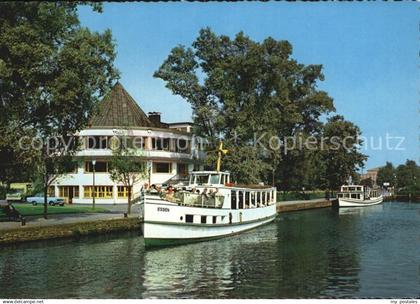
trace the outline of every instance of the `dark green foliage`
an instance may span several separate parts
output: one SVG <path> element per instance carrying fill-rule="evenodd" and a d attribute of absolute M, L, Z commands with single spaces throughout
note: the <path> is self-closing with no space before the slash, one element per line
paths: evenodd
<path fill-rule="evenodd" d="M 224 140 L 226 148 L 232 151 L 224 157 L 224 169 L 231 170 L 238 182 L 253 182 L 257 180 L 271 180 L 272 169 L 285 172 L 275 172 L 284 187 L 291 187 L 284 177 L 284 173 L 295 175 L 297 180 L 302 180 L 301 174 L 305 167 L 298 162 L 305 160 L 305 156 L 298 152 L 283 158 L 283 151 L 270 148 L 269 141 L 272 136 L 282 137 L 300 135 L 307 136 L 317 134 L 322 128 L 320 116 L 334 110 L 333 102 L 327 93 L 317 88 L 317 82 L 324 80 L 321 65 L 303 65 L 292 58 L 292 45 L 287 41 L 277 41 L 270 37 L 261 42 L 255 42 L 241 32 L 233 39 L 223 35 L 218 36 L 208 28 L 202 29 L 191 47 L 176 46 L 153 76 L 163 79 L 172 92 L 183 97 L 192 105 L 196 134 L 204 137 L 216 145 L 220 137 Z M 262 136 L 256 147 L 250 148 L 251 143 Z"/>
<path fill-rule="evenodd" d="M 133 150 L 127 148 L 122 145 L 122 146 L 117 149 L 113 150 L 113 155 L 109 164 L 110 166 L 110 177 L 114 182 L 123 184 L 128 190 L 128 194 L 127 201 L 128 205 L 127 212 L 129 214 L 131 213 L 132 195 L 133 195 L 132 191 L 135 184 L 144 179 L 148 176 L 147 166 L 146 162 L 140 159 L 141 155 Z M 123 138 L 120 142 L 124 142 Z"/>
<path fill-rule="evenodd" d="M 397 191 L 404 193 L 420 193 L 420 183 L 419 185 L 420 177 L 420 168 L 415 161 L 411 160 L 407 160 L 405 164 L 399 165 L 396 169 L 396 175 Z"/>
<path fill-rule="evenodd" d="M 360 185 L 362 185 L 372 188 L 373 186 L 373 181 L 371 177 L 368 178 L 364 179 L 363 178 L 360 182 Z"/>
<path fill-rule="evenodd" d="M 343 116 L 336 115 L 328 119 L 328 121 L 324 126 L 322 134 L 325 139 L 329 139 L 326 143 L 324 149 L 320 150 L 322 162 L 325 167 L 323 171 L 326 188 L 332 190 L 337 189 L 348 180 L 350 176 L 355 179 L 357 175 L 356 170 L 362 167 L 367 156 L 359 152 L 359 146 L 363 144 L 359 137 L 361 133 L 358 127 L 351 122 L 345 120 Z"/>
<path fill-rule="evenodd" d="M 388 162 L 387 161 L 385 166 L 380 168 L 379 169 L 377 177 L 377 184 L 382 187 L 384 183 L 389 183 L 392 188 L 396 185 L 396 171 L 392 163 Z"/>
<path fill-rule="evenodd" d="M 0 178 L 7 181 L 17 179 L 22 165 L 26 166 L 33 171 L 37 169 L 44 178 L 44 189 L 49 185 L 65 161 L 58 158 L 63 155 L 71 155 L 77 148 L 76 144 L 65 150 L 62 145 L 50 150 L 48 146 L 48 139 L 54 136 L 62 136 L 67 139 L 69 134 L 73 134 L 84 127 L 92 114 L 96 103 L 109 89 L 117 74 L 113 64 L 115 56 L 114 45 L 109 29 L 101 34 L 89 30 L 80 26 L 77 14 L 77 2 L 2 2 L 0 7 L 0 155 L 7 155 L 0 159 Z M 39 138 L 43 141 L 39 149 L 21 149 L 16 141 L 25 135 Z M 94 4 L 94 10 L 101 11 L 101 5 Z"/>

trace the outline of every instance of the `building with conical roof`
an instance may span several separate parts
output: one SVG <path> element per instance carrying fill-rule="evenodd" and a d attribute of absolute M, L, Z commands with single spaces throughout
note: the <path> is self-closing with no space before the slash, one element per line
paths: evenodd
<path fill-rule="evenodd" d="M 74 171 L 59 178 L 49 191 L 56 196 L 65 197 L 68 203 L 80 203 L 91 204 L 94 196 L 96 204 L 106 204 L 127 203 L 127 196 L 128 192 L 125 186 L 112 181 L 109 174 L 109 163 L 112 156 L 112 146 L 116 138 L 135 151 L 141 161 L 147 162 L 149 172 L 148 177 L 134 185 L 133 194 L 133 200 L 138 197 L 141 189 L 144 185 L 174 183 L 186 177 L 190 171 L 204 168 L 202 164 L 205 156 L 202 145 L 191 134 L 192 124 L 187 122 L 173 123 L 165 123 L 161 121 L 161 112 L 151 112 L 147 115 L 125 89 L 121 83 L 117 82 L 108 94 L 99 103 L 86 129 L 79 132 L 78 136 L 82 146 L 80 151 L 76 154 L 77 165 Z"/>

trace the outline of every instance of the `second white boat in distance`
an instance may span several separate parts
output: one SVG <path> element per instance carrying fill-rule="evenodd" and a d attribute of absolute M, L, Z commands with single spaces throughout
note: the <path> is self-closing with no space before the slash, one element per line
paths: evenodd
<path fill-rule="evenodd" d="M 341 190 L 337 195 L 339 207 L 357 207 L 370 206 L 379 204 L 383 202 L 383 197 L 380 193 L 380 189 L 371 189 L 365 186 L 361 185 L 342 185 Z"/>
<path fill-rule="evenodd" d="M 144 192 L 142 203 L 143 222 L 142 227 L 146 247 L 175 245 L 218 238 L 239 233 L 273 221 L 276 216 L 276 188 L 264 185 L 235 185 L 230 182 L 230 172 L 212 171 L 197 171 L 191 173 L 188 185 L 183 190 L 177 191 L 169 186 L 166 193 L 155 187 Z"/>

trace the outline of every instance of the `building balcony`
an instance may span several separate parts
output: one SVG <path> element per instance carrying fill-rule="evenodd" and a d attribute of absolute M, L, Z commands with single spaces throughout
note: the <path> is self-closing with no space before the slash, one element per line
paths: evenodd
<path fill-rule="evenodd" d="M 194 151 L 191 153 L 186 153 L 169 151 L 161 150 L 138 150 L 138 156 L 147 158 L 156 159 L 180 159 L 199 160 L 203 160 L 205 157 L 205 151 Z M 81 157 L 112 157 L 112 149 L 86 149 L 77 152 L 76 156 Z"/>

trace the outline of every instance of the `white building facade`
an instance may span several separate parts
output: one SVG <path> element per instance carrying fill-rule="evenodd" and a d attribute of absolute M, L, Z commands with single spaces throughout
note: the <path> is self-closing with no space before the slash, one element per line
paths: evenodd
<path fill-rule="evenodd" d="M 59 177 L 49 190 L 51 195 L 65 197 L 68 204 L 92 204 L 94 195 L 96 204 L 116 204 L 127 203 L 128 189 L 123 184 L 112 181 L 109 172 L 109 165 L 113 152 L 111 148 L 117 138 L 124 138 L 125 143 L 129 142 L 130 147 L 135 146 L 140 161 L 147 163 L 148 172 L 145 177 L 134 185 L 132 191 L 133 200 L 138 197 L 141 189 L 144 185 L 174 183 L 187 177 L 192 170 L 202 170 L 205 156 L 203 144 L 192 135 L 192 124 L 187 122 L 167 124 L 160 121 L 160 113 L 153 112 L 146 115 L 135 101 L 118 82 L 99 105 L 99 110 L 93 117 L 88 127 L 77 134 L 81 147 L 76 155 L 75 167 L 73 171 Z"/>

